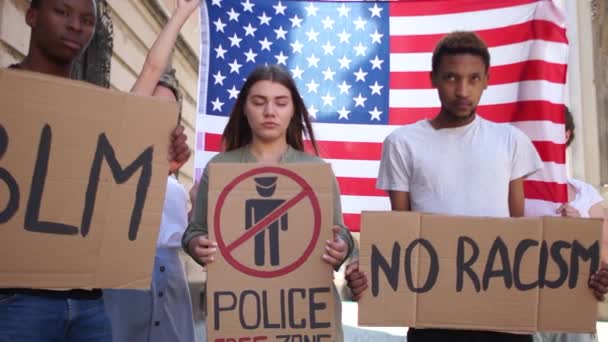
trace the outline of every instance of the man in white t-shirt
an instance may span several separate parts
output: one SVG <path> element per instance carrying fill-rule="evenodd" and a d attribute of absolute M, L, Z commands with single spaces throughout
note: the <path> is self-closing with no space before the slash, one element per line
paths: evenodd
<path fill-rule="evenodd" d="M 542 167 L 542 163 L 531 141 L 523 132 L 508 124 L 497 124 L 484 119 L 476 114 L 476 109 L 483 92 L 487 87 L 490 56 L 486 45 L 474 32 L 454 32 L 442 38 L 434 50 L 432 61 L 431 82 L 437 90 L 441 103 L 441 110 L 433 120 L 424 120 L 397 129 L 385 139 L 376 188 L 388 191 L 392 209 L 458 215 L 504 217 L 518 217 L 524 215 L 524 178 Z M 532 336 L 498 332 L 410 328 L 408 332 L 408 342 L 427 341 L 532 341 Z M 367 286 L 367 280 L 354 262 L 347 269 L 347 280 L 357 300 Z"/>

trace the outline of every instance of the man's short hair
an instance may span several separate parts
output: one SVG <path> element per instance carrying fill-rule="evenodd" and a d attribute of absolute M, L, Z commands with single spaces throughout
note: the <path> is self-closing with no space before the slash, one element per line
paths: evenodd
<path fill-rule="evenodd" d="M 466 31 L 455 31 L 443 37 L 435 47 L 432 58 L 432 73 L 435 74 L 438 70 L 443 56 L 446 55 L 470 54 L 482 58 L 487 73 L 490 65 L 490 57 L 486 43 L 474 32 Z"/>
<path fill-rule="evenodd" d="M 36 9 L 40 7 L 40 4 L 42 0 L 31 0 L 30 7 L 31 8 L 32 8 Z"/>

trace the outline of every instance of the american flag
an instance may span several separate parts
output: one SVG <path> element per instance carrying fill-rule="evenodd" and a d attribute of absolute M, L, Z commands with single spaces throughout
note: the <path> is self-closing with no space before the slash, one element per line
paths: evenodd
<path fill-rule="evenodd" d="M 353 1 L 333 2 L 280 0 L 207 0 L 201 8 L 202 33 L 196 144 L 195 172 L 197 179 L 208 160 L 221 149 L 221 134 L 243 81 L 257 64 L 279 64 L 291 72 L 312 116 L 321 156 L 331 164 L 339 182 L 345 223 L 354 231 L 358 231 L 360 210 L 388 210 L 390 206 L 386 193 L 375 188 L 377 174 L 383 139 L 396 127 L 437 115 L 440 105 L 436 90 L 431 87 L 429 76 L 433 48 L 444 34 L 457 30 L 475 30 L 489 46 L 491 55 L 489 87 L 483 94 L 478 111 L 479 115 L 496 122 L 508 122 L 518 127 L 530 137 L 544 162 L 544 168 L 525 181 L 526 212 L 532 215 L 552 215 L 559 204 L 566 201 L 566 178 L 563 110 L 568 50 L 564 14 L 550 1 L 516 0 L 448 0 L 375 2 Z"/>

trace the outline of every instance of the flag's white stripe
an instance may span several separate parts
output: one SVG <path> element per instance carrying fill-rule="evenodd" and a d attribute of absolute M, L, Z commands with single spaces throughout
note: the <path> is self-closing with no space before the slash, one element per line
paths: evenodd
<path fill-rule="evenodd" d="M 334 159 L 325 159 L 325 161 L 331 164 L 334 173 L 337 177 L 360 178 L 370 178 L 375 179 L 378 175 L 379 161 L 363 160 L 356 160 Z"/>
<path fill-rule="evenodd" d="M 350 125 L 345 129 L 345 124 L 325 123 L 314 123 L 314 131 L 316 139 L 320 141 L 364 142 L 382 143 L 387 135 L 400 125 L 372 125 L 354 124 Z M 523 121 L 511 123 L 526 133 L 533 141 L 549 141 L 560 144 L 564 144 L 564 128 L 563 124 L 557 124 L 547 121 L 538 120 L 534 121 Z M 216 134 L 222 134 L 228 118 L 211 115 L 198 115 L 197 122 L 197 127 L 200 127 L 205 132 Z"/>
<path fill-rule="evenodd" d="M 457 30 L 475 31 L 491 29 L 524 23 L 534 19 L 551 21 L 561 27 L 565 27 L 565 18 L 553 5 L 546 1 L 545 4 L 535 3 L 509 7 L 478 11 L 435 15 L 391 17 L 389 21 L 389 26 L 391 29 L 391 35 L 424 35 L 448 33 Z"/>
<path fill-rule="evenodd" d="M 512 122 L 511 124 L 523 131 L 532 141 L 549 141 L 558 144 L 565 144 L 565 128 L 564 124 L 560 124 L 549 121 L 521 121 L 517 122 Z"/>
<path fill-rule="evenodd" d="M 549 201 L 534 199 L 525 198 L 525 216 L 529 216 L 533 217 L 540 216 L 556 216 L 556 211 L 560 204 Z"/>
<path fill-rule="evenodd" d="M 480 101 L 479 105 L 488 105 L 512 103 L 522 101 L 546 101 L 557 104 L 563 103 L 563 84 L 550 82 L 542 80 L 534 80 L 489 86 L 484 92 Z M 437 95 L 437 89 L 390 89 L 389 104 L 390 108 L 419 108 L 440 107 L 440 101 Z"/>
<path fill-rule="evenodd" d="M 360 178 L 374 179 L 378 176 L 379 161 L 357 160 L 329 159 L 324 160 L 331 164 L 334 173 L 337 177 Z M 566 179 L 566 165 L 552 162 L 544 162 L 541 170 L 531 175 L 526 179 L 530 180 L 548 182 L 553 182 L 557 179 Z M 198 151 L 195 155 L 195 164 L 200 167 L 204 167 L 208 161 L 217 152 Z"/>
<path fill-rule="evenodd" d="M 363 210 L 390 210 L 390 202 L 387 196 L 379 197 L 381 196 L 357 196 L 341 195 L 342 211 L 344 213 L 359 213 Z"/>
<path fill-rule="evenodd" d="M 374 179 L 377 177 L 379 165 L 379 161 L 357 160 L 325 159 L 325 161 L 331 164 L 334 174 L 338 177 L 361 178 L 370 178 Z M 530 175 L 527 179 L 528 180 L 547 182 L 553 182 L 557 179 L 566 179 L 567 175 L 566 165 L 552 162 L 543 162 L 543 168 L 540 170 Z"/>
<path fill-rule="evenodd" d="M 352 213 L 358 214 L 363 210 L 390 210 L 390 202 L 388 197 L 368 196 L 345 196 L 341 196 L 342 208 L 343 213 L 353 214 Z M 560 204 L 548 201 L 533 199 L 525 199 L 525 216 L 555 216 L 555 212 Z"/>
<path fill-rule="evenodd" d="M 507 65 L 524 62 L 530 60 L 537 60 L 559 64 L 567 64 L 568 54 L 568 45 L 563 43 L 539 40 L 531 40 L 524 42 L 489 48 L 491 56 L 491 66 L 498 66 Z M 422 53 L 390 53 L 390 67 L 392 72 L 408 72 L 431 71 L 432 52 L 424 52 Z"/>
<path fill-rule="evenodd" d="M 519 43 L 505 45 L 489 48 L 491 59 L 491 66 L 497 66 L 508 65 L 523 62 L 530 60 L 539 60 L 559 64 L 567 64 L 568 50 L 568 45 L 563 43 L 539 40 L 532 40 Z M 432 71 L 432 51 L 428 52 L 410 53 L 390 53 L 390 67 L 392 72 Z"/>
<path fill-rule="evenodd" d="M 567 171 L 566 164 L 560 164 L 553 162 L 543 162 L 543 167 L 538 171 L 530 175 L 525 179 L 533 181 L 554 182 L 557 180 L 567 180 Z"/>

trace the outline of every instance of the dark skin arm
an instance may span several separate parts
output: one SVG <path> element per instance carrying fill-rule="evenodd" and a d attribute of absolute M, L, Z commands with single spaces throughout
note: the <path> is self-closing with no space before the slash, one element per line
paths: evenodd
<path fill-rule="evenodd" d="M 524 181 L 523 177 L 510 181 L 509 186 L 509 198 L 508 198 L 510 217 L 524 217 L 524 199 L 525 201 L 524 192 Z"/>
<path fill-rule="evenodd" d="M 362 298 L 363 293 L 368 287 L 368 281 L 364 272 L 359 269 L 359 260 L 355 260 L 347 266 L 345 273 L 345 277 L 348 286 L 351 290 L 353 295 L 353 299 L 357 301 Z M 394 211 L 411 211 L 410 199 L 409 192 L 393 191 L 389 191 L 389 196 L 391 204 L 391 209 Z"/>
<path fill-rule="evenodd" d="M 169 143 L 168 155 L 169 165 L 169 174 L 173 174 L 179 170 L 183 164 L 187 162 L 190 156 L 190 150 L 186 142 L 188 137 L 184 133 L 184 126 L 178 125 L 171 133 Z M 152 96 L 158 98 L 162 98 L 174 101 L 177 100 L 172 90 L 165 86 L 158 83 L 154 89 Z"/>

